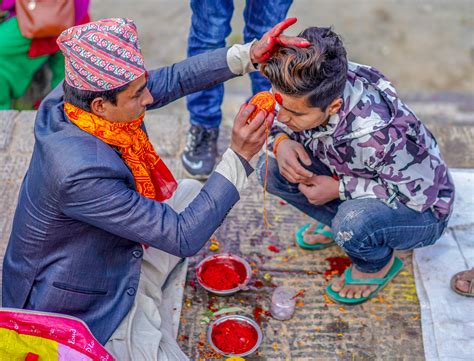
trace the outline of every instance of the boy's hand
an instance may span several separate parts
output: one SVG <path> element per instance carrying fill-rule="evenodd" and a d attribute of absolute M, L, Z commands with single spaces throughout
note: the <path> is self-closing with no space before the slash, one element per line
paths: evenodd
<path fill-rule="evenodd" d="M 277 161 L 281 175 L 292 183 L 300 183 L 305 182 L 313 176 L 313 173 L 302 166 L 300 161 L 307 166 L 311 165 L 311 160 L 303 145 L 293 140 L 288 139 L 283 141 L 278 145 L 277 152 Z"/>
<path fill-rule="evenodd" d="M 318 205 L 322 205 L 339 198 L 339 183 L 340 182 L 329 176 L 319 176 L 315 175 L 308 180 L 304 183 L 299 184 L 298 188 L 306 197 L 311 204 Z"/>
<path fill-rule="evenodd" d="M 275 115 L 272 111 L 265 117 L 264 111 L 260 111 L 255 117 L 254 119 L 248 122 L 250 116 L 255 107 L 256 106 L 251 104 L 247 105 L 244 104 L 235 118 L 231 138 L 231 149 L 249 162 L 255 154 L 257 154 L 264 144 L 266 137 L 265 131 L 267 126 L 270 128 L 272 126 Z"/>
<path fill-rule="evenodd" d="M 287 28 L 297 22 L 297 18 L 288 18 L 279 23 L 263 35 L 261 39 L 255 42 L 252 46 L 250 52 L 250 56 L 252 63 L 262 63 L 269 59 L 274 50 L 279 46 L 286 46 L 307 47 L 312 44 L 307 40 L 303 38 L 281 35 L 282 32 Z"/>

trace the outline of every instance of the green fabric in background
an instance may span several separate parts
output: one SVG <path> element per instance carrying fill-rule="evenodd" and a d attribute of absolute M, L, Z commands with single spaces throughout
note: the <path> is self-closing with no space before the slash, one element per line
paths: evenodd
<path fill-rule="evenodd" d="M 24 95 L 33 78 L 34 74 L 47 62 L 53 73 L 51 84 L 54 88 L 64 77 L 64 57 L 60 51 L 52 55 L 47 55 L 34 58 L 29 57 L 28 53 L 32 40 L 26 38 L 21 35 L 16 16 L 13 17 L 0 24 L 0 110 L 11 109 L 11 101 Z"/>

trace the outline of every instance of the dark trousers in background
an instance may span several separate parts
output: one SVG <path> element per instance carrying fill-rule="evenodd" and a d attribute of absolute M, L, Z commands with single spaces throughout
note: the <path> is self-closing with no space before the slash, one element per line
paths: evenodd
<path fill-rule="evenodd" d="M 234 10 L 233 0 L 191 0 L 191 7 L 193 12 L 188 42 L 188 57 L 226 46 L 225 40 L 231 32 L 231 20 Z M 261 38 L 263 34 L 285 18 L 293 0 L 247 0 L 243 14 L 245 25 L 243 33 L 245 43 Z M 222 119 L 221 105 L 224 93 L 224 85 L 220 84 L 210 89 L 192 94 L 187 97 L 187 107 L 190 114 L 190 124 L 201 125 L 207 128 L 218 128 Z M 257 71 L 250 74 L 253 94 L 266 90 L 271 87 L 270 82 Z"/>

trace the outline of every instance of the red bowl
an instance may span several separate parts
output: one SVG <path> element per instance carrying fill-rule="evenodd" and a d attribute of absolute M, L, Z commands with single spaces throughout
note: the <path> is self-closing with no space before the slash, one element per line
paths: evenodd
<path fill-rule="evenodd" d="M 207 334 L 207 338 L 209 343 L 214 350 L 226 356 L 247 356 L 255 352 L 261 344 L 263 339 L 263 335 L 261 329 L 255 321 L 245 316 L 237 315 L 229 315 L 220 318 L 210 324 Z"/>
<path fill-rule="evenodd" d="M 250 280 L 252 273 L 251 268 L 247 261 L 240 257 L 229 253 L 225 253 L 223 254 L 213 255 L 204 259 L 197 265 L 196 270 L 197 279 L 199 284 L 208 291 L 218 295 L 229 295 L 245 289 Z"/>

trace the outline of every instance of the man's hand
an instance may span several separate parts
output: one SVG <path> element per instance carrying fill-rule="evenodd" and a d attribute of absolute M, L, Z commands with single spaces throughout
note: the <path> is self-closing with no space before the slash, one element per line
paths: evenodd
<path fill-rule="evenodd" d="M 309 41 L 303 38 L 281 35 L 282 32 L 290 26 L 297 22 L 297 18 L 288 18 L 279 23 L 263 35 L 261 39 L 252 44 L 250 52 L 250 56 L 252 63 L 260 63 L 264 62 L 271 57 L 271 55 L 278 45 L 283 46 L 289 46 L 306 47 L 311 44 Z"/>
<path fill-rule="evenodd" d="M 264 111 L 260 111 L 255 117 L 254 119 L 248 122 L 249 117 L 256 106 L 251 104 L 247 105 L 244 104 L 241 108 L 235 119 L 232 131 L 231 144 L 230 148 L 238 154 L 248 161 L 250 161 L 255 154 L 257 154 L 264 144 L 266 136 L 265 131 L 266 127 L 271 128 L 275 115 L 272 111 L 265 117 Z"/>
<path fill-rule="evenodd" d="M 299 184 L 298 188 L 306 197 L 311 204 L 318 205 L 322 205 L 339 198 L 339 182 L 333 178 L 329 176 L 319 176 L 315 175 L 308 180 L 304 183 Z"/>
<path fill-rule="evenodd" d="M 303 145 L 293 140 L 288 139 L 282 141 L 278 146 L 276 155 L 280 173 L 285 178 L 290 182 L 295 183 L 300 183 L 305 182 L 313 176 L 313 173 L 302 166 L 300 161 L 307 166 L 311 165 L 311 160 Z"/>

